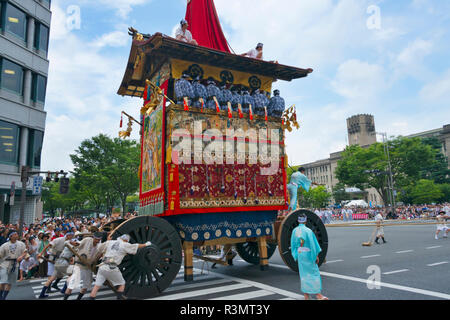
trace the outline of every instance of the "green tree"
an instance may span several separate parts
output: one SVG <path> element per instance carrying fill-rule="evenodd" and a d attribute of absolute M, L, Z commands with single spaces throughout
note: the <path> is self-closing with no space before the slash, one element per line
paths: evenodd
<path fill-rule="evenodd" d="M 367 148 L 363 148 L 358 145 L 348 146 L 342 153 L 335 172 L 337 178 L 342 184 L 358 188 L 364 190 L 371 188 L 375 188 L 385 203 L 388 203 L 388 197 L 386 191 L 387 183 L 387 179 L 386 175 L 378 173 L 386 171 L 387 165 L 387 161 L 382 144 L 376 143 Z"/>
<path fill-rule="evenodd" d="M 338 180 L 348 186 L 353 186 L 365 190 L 372 187 L 376 189 L 379 194 L 383 199 L 384 203 L 389 203 L 387 191 L 388 185 L 388 159 L 385 150 L 386 146 L 390 156 L 392 173 L 396 191 L 400 192 L 413 185 L 420 179 L 423 168 L 432 165 L 435 160 L 435 153 L 430 145 L 424 144 L 420 138 L 410 138 L 398 137 L 384 144 L 380 143 L 376 143 L 367 148 L 363 148 L 357 145 L 348 147 L 342 152 L 342 157 L 338 162 L 338 166 L 336 170 L 336 176 Z"/>
<path fill-rule="evenodd" d="M 315 188 L 311 188 L 309 192 L 311 192 L 313 201 L 312 200 L 313 206 L 313 207 L 318 208 L 320 208 L 327 207 L 332 196 L 328 191 L 327 191 L 325 186 L 318 186 Z"/>
<path fill-rule="evenodd" d="M 140 159 L 140 150 L 139 145 L 136 141 L 130 140 L 124 140 L 117 138 L 112 139 L 104 134 L 101 134 L 90 139 L 84 140 L 79 147 L 71 157 L 74 167 L 74 175 L 78 178 L 80 178 L 81 188 L 90 193 L 91 199 L 99 206 L 101 202 L 105 204 L 110 208 L 114 205 L 115 199 L 119 199 L 124 213 L 126 210 L 127 197 L 137 192 L 139 185 L 139 179 L 138 174 Z"/>
<path fill-rule="evenodd" d="M 412 187 L 410 192 L 413 205 L 414 204 L 424 204 L 436 202 L 441 199 L 444 195 L 438 185 L 436 185 L 433 181 L 429 180 L 421 179 L 416 183 L 414 187 Z"/>
<path fill-rule="evenodd" d="M 347 193 L 345 190 L 345 186 L 342 182 L 338 182 L 334 188 L 333 186 L 332 195 L 335 202 L 336 203 L 340 203 L 343 201 L 347 200 L 351 200 L 352 198 L 351 194 Z"/>
<path fill-rule="evenodd" d="M 421 178 L 426 179 L 430 179 L 439 184 L 450 183 L 450 171 L 448 168 L 448 160 L 442 152 L 442 145 L 438 138 L 434 137 L 421 139 L 423 144 L 431 146 L 435 156 L 433 162 L 427 166 L 423 166 L 421 173 Z"/>
<path fill-rule="evenodd" d="M 53 182 L 44 182 L 43 186 L 42 187 L 42 193 L 41 198 L 43 202 L 43 210 L 50 213 L 53 218 L 56 214 L 56 210 L 62 206 L 61 198 L 59 195 L 59 188 L 57 184 Z"/>
<path fill-rule="evenodd" d="M 439 184 L 438 186 L 443 196 L 439 199 L 440 204 L 441 203 L 450 202 L 450 184 L 448 183 L 444 184 Z"/>
<path fill-rule="evenodd" d="M 429 167 L 434 163 L 436 154 L 432 147 L 428 144 L 424 144 L 420 138 L 411 138 L 399 137 L 390 141 L 389 142 L 393 175 L 396 186 L 400 188 L 410 185 L 412 185 L 421 178 L 421 173 L 425 167 Z"/>
<path fill-rule="evenodd" d="M 315 187 L 311 187 L 309 191 L 306 191 L 302 188 L 299 189 L 298 199 L 302 207 L 313 208 L 320 208 L 327 207 L 332 196 L 327 190 L 325 186 L 319 186 Z"/>
<path fill-rule="evenodd" d="M 85 195 L 74 187 L 74 184 L 76 184 L 75 178 L 71 177 L 70 180 L 70 186 L 68 194 L 59 194 L 59 183 L 53 182 L 45 182 L 42 189 L 42 200 L 44 204 L 44 211 L 49 212 L 54 217 L 57 209 L 61 209 L 62 213 L 79 209 L 83 207 L 86 201 Z"/>

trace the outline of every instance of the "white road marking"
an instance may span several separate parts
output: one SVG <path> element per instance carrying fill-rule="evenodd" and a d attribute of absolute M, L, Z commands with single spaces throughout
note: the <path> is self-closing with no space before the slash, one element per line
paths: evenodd
<path fill-rule="evenodd" d="M 169 287 L 164 293 L 187 289 L 194 289 L 194 291 L 184 293 L 168 295 L 157 297 L 147 300 L 182 299 L 184 294 L 186 298 L 219 292 L 223 292 L 245 288 L 254 287 L 254 291 L 243 293 L 234 294 L 214 299 L 217 300 L 245 300 L 277 294 L 285 297 L 281 300 L 304 300 L 304 296 L 295 293 L 260 283 L 224 275 L 212 272 L 208 274 L 201 274 L 201 269 L 193 268 L 194 278 L 205 281 L 194 283 L 191 282 L 187 283 L 184 282 L 184 269 L 182 266 L 179 272 L 172 284 L 181 284 Z M 115 294 L 108 288 L 103 286 L 99 291 L 97 295 L 97 300 L 110 300 L 115 298 Z M 64 295 L 59 292 L 51 292 L 46 300 L 62 300 Z M 45 278 L 39 286 L 32 286 L 36 298 L 38 298 L 42 288 L 45 283 Z M 79 292 L 76 288 L 68 300 L 75 300 Z M 212 285 L 216 287 L 195 291 L 195 289 L 203 287 Z M 83 300 L 89 299 L 89 291 L 83 298 Z M 217 285 L 229 283 L 227 286 L 217 287 Z"/>
<path fill-rule="evenodd" d="M 363 259 L 375 257 L 381 256 L 378 254 L 375 255 L 363 256 L 359 258 Z"/>
<path fill-rule="evenodd" d="M 256 290 L 258 291 L 249 292 L 222 297 L 211 299 L 212 300 L 247 300 L 255 298 L 259 298 L 265 296 L 273 295 L 275 293 L 264 290 Z"/>
<path fill-rule="evenodd" d="M 162 296 L 162 297 L 151 298 L 145 300 L 175 300 L 195 297 L 205 295 L 217 293 L 227 291 L 240 289 L 249 287 L 247 285 L 243 283 L 239 283 L 239 284 L 230 285 L 212 288 L 201 290 L 175 294 Z"/>
<path fill-rule="evenodd" d="M 399 251 L 395 252 L 398 254 L 405 253 L 413 252 L 415 250 L 404 250 L 403 251 Z"/>
<path fill-rule="evenodd" d="M 403 269 L 399 270 L 387 272 L 382 273 L 382 274 L 387 275 L 398 273 L 405 272 L 409 271 L 409 269 Z"/>
<path fill-rule="evenodd" d="M 440 244 L 439 246 L 434 246 L 428 247 L 425 249 L 433 249 L 442 247 Z"/>
<path fill-rule="evenodd" d="M 446 264 L 448 264 L 448 262 L 446 261 L 442 261 L 444 262 L 439 262 L 431 264 L 427 264 L 427 266 L 432 266 L 430 267 L 434 266 Z"/>
<path fill-rule="evenodd" d="M 327 264 L 338 262 L 342 262 L 345 260 L 340 259 L 338 260 L 326 261 L 326 265 Z"/>
<path fill-rule="evenodd" d="M 111 298 L 115 298 L 116 296 L 114 292 L 111 290 L 106 288 L 97 292 L 97 298 L 103 296 L 110 295 L 110 297 L 105 297 L 105 299 Z M 63 300 L 64 295 L 60 294 L 53 294 L 49 296 L 50 297 L 43 300 Z M 69 300 L 75 300 L 78 296 L 78 290 L 77 292 L 73 291 L 73 292 L 69 298 Z M 89 298 L 90 292 L 88 292 L 82 297 L 85 298 Z M 103 299 L 98 299 L 101 300 Z"/>
<path fill-rule="evenodd" d="M 163 293 L 177 291 L 187 289 L 191 289 L 200 287 L 204 286 L 215 285 L 231 282 L 227 279 L 220 279 L 218 280 L 201 282 L 199 283 L 190 283 L 182 285 L 175 286 L 171 286 L 164 291 Z"/>
<path fill-rule="evenodd" d="M 424 295 L 445 299 L 450 300 L 450 295 L 448 294 L 426 290 L 415 288 L 398 285 L 382 282 L 374 281 L 376 282 L 371 282 L 372 285 L 395 289 L 405 291 L 411 292 Z M 326 272 L 319 272 L 324 276 L 332 277 L 341 279 L 346 280 L 358 282 L 362 283 L 367 284 L 368 280 L 349 276 L 342 275 Z M 286 266 L 271 264 L 270 267 L 276 267 L 290 270 L 290 268 Z"/>
<path fill-rule="evenodd" d="M 304 300 L 304 296 L 293 292 L 282 289 L 281 289 L 260 283 L 254 281 L 237 278 L 235 277 L 222 274 L 215 274 L 218 276 L 227 279 L 246 284 L 247 287 L 253 286 L 263 290 L 269 291 L 275 293 L 273 294 L 277 294 L 285 296 L 294 300 Z M 290 270 L 289 267 L 285 266 L 286 268 Z M 269 265 L 272 266 L 278 266 L 276 265 Z"/>

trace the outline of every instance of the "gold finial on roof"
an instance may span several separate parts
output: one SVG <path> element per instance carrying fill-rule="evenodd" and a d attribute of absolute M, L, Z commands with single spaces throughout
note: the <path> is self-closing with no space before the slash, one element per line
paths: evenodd
<path fill-rule="evenodd" d="M 292 132 L 293 128 L 291 127 L 295 127 L 297 130 L 301 127 L 297 121 L 297 117 L 296 112 L 295 105 L 294 105 L 289 108 L 283 113 L 282 118 L 283 122 L 282 127 L 285 131 L 286 129 L 290 132 Z"/>

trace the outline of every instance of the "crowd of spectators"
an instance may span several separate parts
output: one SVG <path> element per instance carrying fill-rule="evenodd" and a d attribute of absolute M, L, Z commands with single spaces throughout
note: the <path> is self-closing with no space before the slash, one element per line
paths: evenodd
<path fill-rule="evenodd" d="M 90 233 L 99 229 L 106 224 L 117 219 L 121 219 L 120 215 L 118 216 L 111 216 L 101 215 L 97 218 L 87 217 L 62 217 L 46 218 L 41 220 L 37 219 L 34 223 L 23 226 L 23 235 L 19 240 L 26 244 L 27 254 L 20 264 L 19 271 L 19 277 L 18 281 L 34 278 L 43 278 L 47 277 L 47 261 L 48 253 L 43 253 L 44 259 L 39 260 L 37 256 L 47 245 L 51 241 L 59 237 L 64 237 L 67 232 L 72 232 L 80 236 L 84 233 Z M 9 234 L 14 231 L 19 231 L 19 224 L 6 224 L 0 221 L 0 246 L 8 241 Z M 134 217 L 138 214 L 136 212 L 132 213 L 127 213 L 124 218 L 126 219 Z"/>
<path fill-rule="evenodd" d="M 357 215 L 367 215 L 367 219 L 373 219 L 380 213 L 386 219 L 391 219 L 395 220 L 398 219 L 402 220 L 421 219 L 434 218 L 442 211 L 446 212 L 446 215 L 450 216 L 450 203 L 445 203 L 443 204 L 421 205 L 413 205 L 399 206 L 395 208 L 395 212 L 391 207 L 380 207 L 370 208 L 356 207 L 332 208 L 318 208 L 313 210 L 322 220 L 325 223 L 329 223 L 332 221 L 353 221 Z"/>

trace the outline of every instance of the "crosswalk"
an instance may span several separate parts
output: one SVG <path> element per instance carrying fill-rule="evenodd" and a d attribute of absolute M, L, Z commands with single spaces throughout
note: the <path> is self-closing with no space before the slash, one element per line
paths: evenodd
<path fill-rule="evenodd" d="M 184 270 L 182 266 L 177 276 L 168 288 L 160 295 L 146 300 L 250 300 L 254 299 L 263 300 L 304 300 L 303 296 L 292 292 L 280 289 L 260 283 L 246 280 L 204 270 L 194 268 L 194 282 L 184 282 Z M 107 287 L 102 287 L 98 292 L 96 300 L 116 300 L 116 295 Z M 38 299 L 46 279 L 38 279 L 30 281 L 35 298 Z M 53 290 L 45 300 L 63 300 L 63 293 Z M 78 291 L 74 290 L 69 300 L 77 299 Z M 67 279 L 65 278 L 58 283 L 61 289 Z M 89 292 L 82 299 L 89 299 Z"/>

